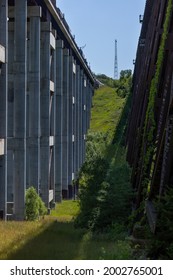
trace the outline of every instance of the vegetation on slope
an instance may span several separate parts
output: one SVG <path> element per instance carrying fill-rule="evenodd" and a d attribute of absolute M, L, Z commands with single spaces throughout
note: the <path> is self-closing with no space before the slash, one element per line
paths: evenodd
<path fill-rule="evenodd" d="M 115 88 L 112 88 L 106 85 L 96 90 L 95 95 L 93 99 L 93 108 L 91 118 L 91 132 L 102 132 L 106 134 L 108 132 L 112 134 L 114 133 L 114 132 L 122 111 L 122 109 L 125 103 L 125 99 L 123 99 L 117 95 L 116 91 L 115 93 Z"/>
<path fill-rule="evenodd" d="M 131 210 L 131 204 L 132 192 L 130 184 L 130 169 L 126 161 L 126 151 L 124 145 L 126 122 L 129 108 L 131 76 L 129 71 L 122 71 L 119 81 L 116 81 L 116 86 L 111 88 L 107 86 L 102 87 L 96 91 L 93 103 L 94 104 L 92 112 L 91 129 L 87 139 L 87 152 L 86 161 L 81 170 L 80 175 L 80 211 L 76 221 L 77 226 L 88 228 L 94 231 L 100 232 L 107 231 L 111 231 L 116 225 L 125 227 L 128 221 L 128 216 Z M 126 94 L 118 96 L 118 90 L 124 88 L 126 88 Z M 127 84 L 128 86 L 128 94 L 127 91 Z M 126 227 L 126 234 L 127 232 L 127 225 Z M 108 79 L 108 85 L 110 82 Z"/>
<path fill-rule="evenodd" d="M 125 160 L 125 154 L 124 139 L 125 135 L 126 119 L 128 112 L 130 95 L 123 97 L 118 96 L 117 90 L 121 84 L 113 88 L 106 86 L 97 90 L 94 99 L 94 105 L 92 115 L 91 129 L 87 141 L 87 158 L 80 175 L 81 190 L 80 195 L 80 201 L 63 201 L 63 203 L 57 205 L 55 210 L 48 216 L 34 222 L 0 222 L 0 230 L 1 234 L 0 243 L 0 259 L 54 259 L 58 260 L 63 259 L 79 260 L 86 259 L 130 259 L 134 258 L 130 243 L 126 240 L 128 228 L 127 227 L 127 219 L 130 209 L 131 188 L 129 182 L 130 170 Z M 73 218 L 76 217 L 75 224 L 83 228 L 75 228 Z"/>
<path fill-rule="evenodd" d="M 145 213 L 145 202 L 149 196 L 151 187 L 151 183 L 153 176 L 155 160 L 156 142 L 156 135 L 157 129 L 156 125 L 155 112 L 157 100 L 158 88 L 159 88 L 160 78 L 163 73 L 163 65 L 165 57 L 165 50 L 166 42 L 170 26 L 172 12 L 173 10 L 173 5 L 172 0 L 168 0 L 166 10 L 163 28 L 163 32 L 161 37 L 160 44 L 157 57 L 155 73 L 151 82 L 149 93 L 148 102 L 146 113 L 144 126 L 142 134 L 143 142 L 142 140 L 140 160 L 143 162 L 142 177 L 142 182 L 141 186 L 143 187 L 142 197 L 142 201 L 138 212 Z M 149 256 L 152 258 L 160 258 L 173 259 L 173 246 L 172 237 L 173 233 L 172 220 L 172 213 L 173 193 L 169 188 L 173 186 L 165 186 L 165 189 L 168 189 L 166 193 L 160 199 L 160 196 L 156 197 L 155 201 L 157 212 L 157 227 L 155 235 L 150 236 L 151 240 L 149 251 Z M 142 215 L 143 217 L 146 213 Z"/>

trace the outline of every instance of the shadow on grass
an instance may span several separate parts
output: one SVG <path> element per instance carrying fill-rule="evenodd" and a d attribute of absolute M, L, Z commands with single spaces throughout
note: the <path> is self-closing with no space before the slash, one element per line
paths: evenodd
<path fill-rule="evenodd" d="M 119 245 L 114 242 L 98 236 L 93 237 L 91 233 L 85 230 L 81 229 L 75 229 L 72 222 L 60 222 L 53 220 L 54 221 L 49 221 L 49 225 L 44 228 L 42 232 L 35 236 L 30 238 L 31 239 L 26 239 L 25 243 L 20 244 L 20 241 L 17 247 L 17 240 L 16 242 L 16 247 L 14 242 L 6 249 L 9 252 L 6 259 L 11 260 L 85 260 L 114 259 L 118 259 L 120 250 Z"/>
<path fill-rule="evenodd" d="M 26 259 L 35 260 L 59 260 L 63 259 L 67 260 L 68 259 L 72 260 L 74 259 L 78 259 L 78 254 L 80 243 L 83 237 L 84 231 L 82 230 L 75 230 L 72 222 L 59 222 L 54 219 L 43 231 L 33 238 L 26 240 L 25 244 L 23 244 L 16 250 L 8 254 L 8 259 L 13 260 L 28 260 Z M 11 249 L 9 248 L 9 253 Z"/>
<path fill-rule="evenodd" d="M 48 221 L 48 225 L 44 226 L 42 231 L 33 237 L 28 238 L 24 243 L 16 241 L 16 245 L 10 246 L 5 250 L 9 251 L 7 259 L 12 260 L 65 260 L 100 259 L 120 259 L 119 252 L 125 250 L 122 254 L 122 259 L 126 259 L 126 250 L 128 254 L 129 248 L 124 247 L 124 244 L 119 243 L 118 247 L 114 242 L 97 239 L 93 239 L 88 232 L 82 229 L 75 229 L 72 222 L 63 222 L 52 220 L 53 221 Z M 129 112 L 130 96 L 127 99 L 118 124 L 115 131 L 114 136 L 112 143 L 108 148 L 107 155 L 110 154 L 111 158 L 115 157 L 115 149 L 114 144 L 123 145 L 124 143 L 128 112 Z M 98 174 L 97 179 L 101 171 L 97 168 Z M 111 177 L 114 178 L 113 174 Z"/>
<path fill-rule="evenodd" d="M 116 128 L 115 131 L 113 139 L 112 144 L 118 143 L 124 146 L 125 144 L 126 131 L 127 127 L 129 113 L 131 105 L 131 94 L 129 94 L 127 98 L 123 109 L 121 114 Z"/>

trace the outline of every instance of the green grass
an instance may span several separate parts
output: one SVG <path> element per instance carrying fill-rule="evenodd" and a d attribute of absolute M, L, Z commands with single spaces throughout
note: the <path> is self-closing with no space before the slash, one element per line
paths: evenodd
<path fill-rule="evenodd" d="M 50 216 L 47 216 L 42 220 L 34 222 L 0 222 L 0 259 L 5 259 L 12 260 L 21 259 L 25 260 L 29 259 L 34 260 L 40 259 L 47 260 L 92 260 L 106 259 L 104 260 L 123 259 L 133 259 L 133 253 L 129 243 L 125 238 L 124 232 L 120 235 L 115 232 L 94 234 L 87 230 L 74 228 L 73 219 L 77 214 L 79 210 L 78 201 L 64 201 L 60 204 L 57 204 L 55 210 L 53 210 Z M 109 132 L 112 138 L 114 137 L 115 129 L 120 119 L 123 107 L 125 103 L 125 99 L 119 98 L 114 89 L 107 87 L 102 87 L 96 91 L 93 103 L 91 127 L 91 132 Z M 117 146 L 118 156 L 113 159 L 122 165 L 124 161 L 124 151 Z M 107 155 L 111 162 L 116 153 L 115 145 L 110 145 Z M 114 172 L 114 163 L 112 162 L 112 165 L 111 172 Z"/>
<path fill-rule="evenodd" d="M 102 87 L 95 91 L 95 94 L 93 98 L 93 106 L 91 114 L 91 125 L 90 130 L 93 132 L 109 132 L 113 133 L 118 122 L 122 111 L 122 109 L 125 103 L 125 99 L 120 98 L 117 94 L 115 89 L 105 86 Z"/>
<path fill-rule="evenodd" d="M 130 245 L 124 240 L 115 241 L 102 234 L 98 235 L 94 235 L 90 232 L 82 229 L 76 229 L 73 224 L 72 217 L 78 213 L 78 203 L 75 201 L 63 201 L 63 203 L 57 206 L 55 211 L 52 212 L 51 216 L 47 216 L 42 220 L 34 222 L 0 222 L 0 259 L 15 260 L 28 260 L 26 259 L 35 260 L 77 260 L 121 259 L 128 259 L 132 258 Z"/>
<path fill-rule="evenodd" d="M 71 221 L 77 214 L 79 210 L 79 206 L 78 201 L 75 200 L 71 201 L 65 200 L 61 202 L 63 203 L 57 204 L 55 210 L 52 210 L 51 215 L 51 216 L 56 217 L 58 221 Z"/>

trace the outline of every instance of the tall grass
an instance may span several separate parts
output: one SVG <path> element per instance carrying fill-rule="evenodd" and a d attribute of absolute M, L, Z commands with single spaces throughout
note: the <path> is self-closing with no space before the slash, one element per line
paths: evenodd
<path fill-rule="evenodd" d="M 93 98 L 93 107 L 91 117 L 91 126 L 90 131 L 93 132 L 101 132 L 113 134 L 115 130 L 115 128 L 117 124 L 122 111 L 122 109 L 125 103 L 125 99 L 120 98 L 117 94 L 115 88 L 111 88 L 106 86 L 104 86 L 95 91 L 95 94 Z"/>
<path fill-rule="evenodd" d="M 132 259 L 132 252 L 130 246 L 126 241 L 120 240 L 116 242 L 108 236 L 102 234 L 98 235 L 95 235 L 88 231 L 81 229 L 75 229 L 72 221 L 73 217 L 78 211 L 78 203 L 75 201 L 63 201 L 52 214 L 52 216 L 46 217 L 42 220 L 34 222 L 0 222 L 0 259 L 17 260 L 69 260 L 89 260 L 96 259 L 94 260 L 105 259 Z"/>

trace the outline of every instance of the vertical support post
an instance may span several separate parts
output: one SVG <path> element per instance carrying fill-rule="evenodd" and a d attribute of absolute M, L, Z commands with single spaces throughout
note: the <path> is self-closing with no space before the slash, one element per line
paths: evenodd
<path fill-rule="evenodd" d="M 89 124 L 90 120 L 89 118 L 90 106 L 90 91 L 89 82 L 87 78 L 87 82 L 86 97 L 86 132 L 87 132 L 89 128 Z"/>
<path fill-rule="evenodd" d="M 36 17 L 31 15 L 30 20 L 30 29 L 29 52 L 29 77 L 28 81 L 29 95 L 29 124 L 29 130 L 28 153 L 29 151 L 28 157 L 29 161 L 28 166 L 29 179 L 28 177 L 29 186 L 34 186 L 39 194 L 40 174 L 40 27 L 41 7 L 40 12 Z"/>
<path fill-rule="evenodd" d="M 7 120 L 8 124 L 7 125 L 7 136 L 8 134 L 7 143 L 7 169 L 8 173 L 7 180 L 7 202 L 12 202 L 14 205 L 14 156 L 13 158 L 14 151 L 13 153 L 14 147 L 9 147 L 9 140 L 14 139 L 14 118 L 13 120 L 14 112 L 14 61 L 14 23 L 12 22 L 8 22 L 8 49 L 11 51 L 8 51 L 8 103 L 7 101 L 8 105 L 7 114 L 8 112 Z M 9 214 L 8 208 L 7 210 L 7 214 Z"/>
<path fill-rule="evenodd" d="M 68 112 L 69 104 L 69 97 L 68 99 L 69 93 L 69 51 L 68 49 L 64 49 L 63 58 L 63 98 L 62 102 L 63 108 L 63 119 L 62 138 L 62 189 L 64 198 L 68 198 L 68 145 L 69 137 L 68 139 L 69 123 L 69 110 Z"/>
<path fill-rule="evenodd" d="M 15 0 L 15 25 L 14 34 L 15 38 L 14 55 L 14 65 L 15 69 L 14 82 L 14 134 L 15 140 L 14 163 L 14 215 L 16 220 L 24 220 L 25 200 L 26 176 L 26 73 L 27 75 L 26 66 L 26 61 L 27 53 L 26 49 L 27 29 L 27 0 Z"/>
<path fill-rule="evenodd" d="M 76 179 L 77 169 L 76 171 L 77 155 L 77 122 L 76 118 L 77 114 L 77 71 L 76 62 L 74 59 L 73 64 L 73 105 L 72 109 L 73 119 L 73 152 L 72 150 L 73 156 L 73 165 L 72 176 L 72 180 L 74 180 Z"/>
<path fill-rule="evenodd" d="M 82 164 L 82 153 L 83 137 L 83 133 L 82 129 L 83 123 L 83 82 L 84 84 L 83 79 L 83 70 L 80 70 L 80 84 L 79 101 L 79 168 L 81 168 Z"/>
<path fill-rule="evenodd" d="M 90 128 L 90 124 L 91 116 L 92 103 L 93 89 L 91 84 L 89 82 L 89 109 L 88 124 L 88 128 Z"/>
<path fill-rule="evenodd" d="M 56 174 L 55 167 L 55 160 L 56 150 L 55 143 L 56 123 L 56 41 L 55 36 L 56 38 L 56 33 L 54 30 L 54 36 L 52 32 L 51 35 L 51 60 L 50 65 L 51 69 L 50 82 L 51 83 L 50 88 L 50 95 L 51 93 L 50 100 L 50 139 L 49 143 L 50 147 L 50 157 L 49 161 L 50 177 L 50 191 L 52 192 L 51 196 L 49 195 L 50 208 L 53 208 L 55 205 L 55 172 Z"/>
<path fill-rule="evenodd" d="M 71 197 L 72 180 L 73 164 L 73 58 L 72 53 L 69 58 L 69 86 L 68 105 L 68 120 L 69 124 L 68 129 L 68 181 L 69 191 L 70 199 Z"/>
<path fill-rule="evenodd" d="M 40 106 L 41 128 L 40 151 L 40 172 L 41 176 L 40 185 L 40 195 L 45 203 L 46 207 L 50 208 L 49 207 L 49 197 L 50 177 L 50 154 L 51 156 L 49 143 L 50 131 L 50 98 L 51 100 L 50 91 L 50 42 L 51 24 L 48 22 L 43 22 L 41 26 L 41 95 Z"/>
<path fill-rule="evenodd" d="M 77 78 L 76 85 L 76 103 L 75 101 L 76 107 L 76 168 L 77 172 L 79 171 L 80 167 L 80 153 L 79 149 L 80 135 L 80 120 L 81 122 L 80 115 L 80 67 L 81 66 L 77 65 L 76 70 L 76 80 Z"/>
<path fill-rule="evenodd" d="M 86 119 L 87 115 L 86 117 L 87 112 L 86 114 L 87 106 L 86 98 L 87 92 L 87 82 L 85 74 L 84 76 L 83 85 L 83 89 L 82 102 L 83 106 L 81 107 L 83 107 L 82 111 L 83 109 L 82 118 L 83 121 L 82 126 L 82 134 L 83 138 L 82 145 L 82 165 L 84 162 L 85 158 L 85 154 L 86 138 L 87 129 L 86 124 Z"/>
<path fill-rule="evenodd" d="M 7 203 L 6 205 L 7 199 L 7 114 L 8 110 L 7 105 L 7 89 L 8 91 L 7 84 L 8 80 L 7 79 L 8 71 L 7 67 L 8 45 L 8 29 L 7 25 L 8 9 L 8 1 L 4 0 L 0 0 L 0 43 L 5 49 L 5 60 L 2 66 L 0 77 L 0 88 L 1 92 L 0 97 L 0 139 L 3 139 L 4 143 L 4 154 L 0 156 L 0 204 L 1 218 L 6 219 L 7 209 Z"/>
<path fill-rule="evenodd" d="M 55 148 L 56 152 L 55 157 L 55 166 L 56 170 L 55 175 L 55 201 L 57 202 L 61 202 L 62 200 L 62 132 L 63 112 L 62 102 L 63 94 L 63 41 L 61 40 L 57 40 L 56 45 L 56 118 L 55 139 Z"/>

